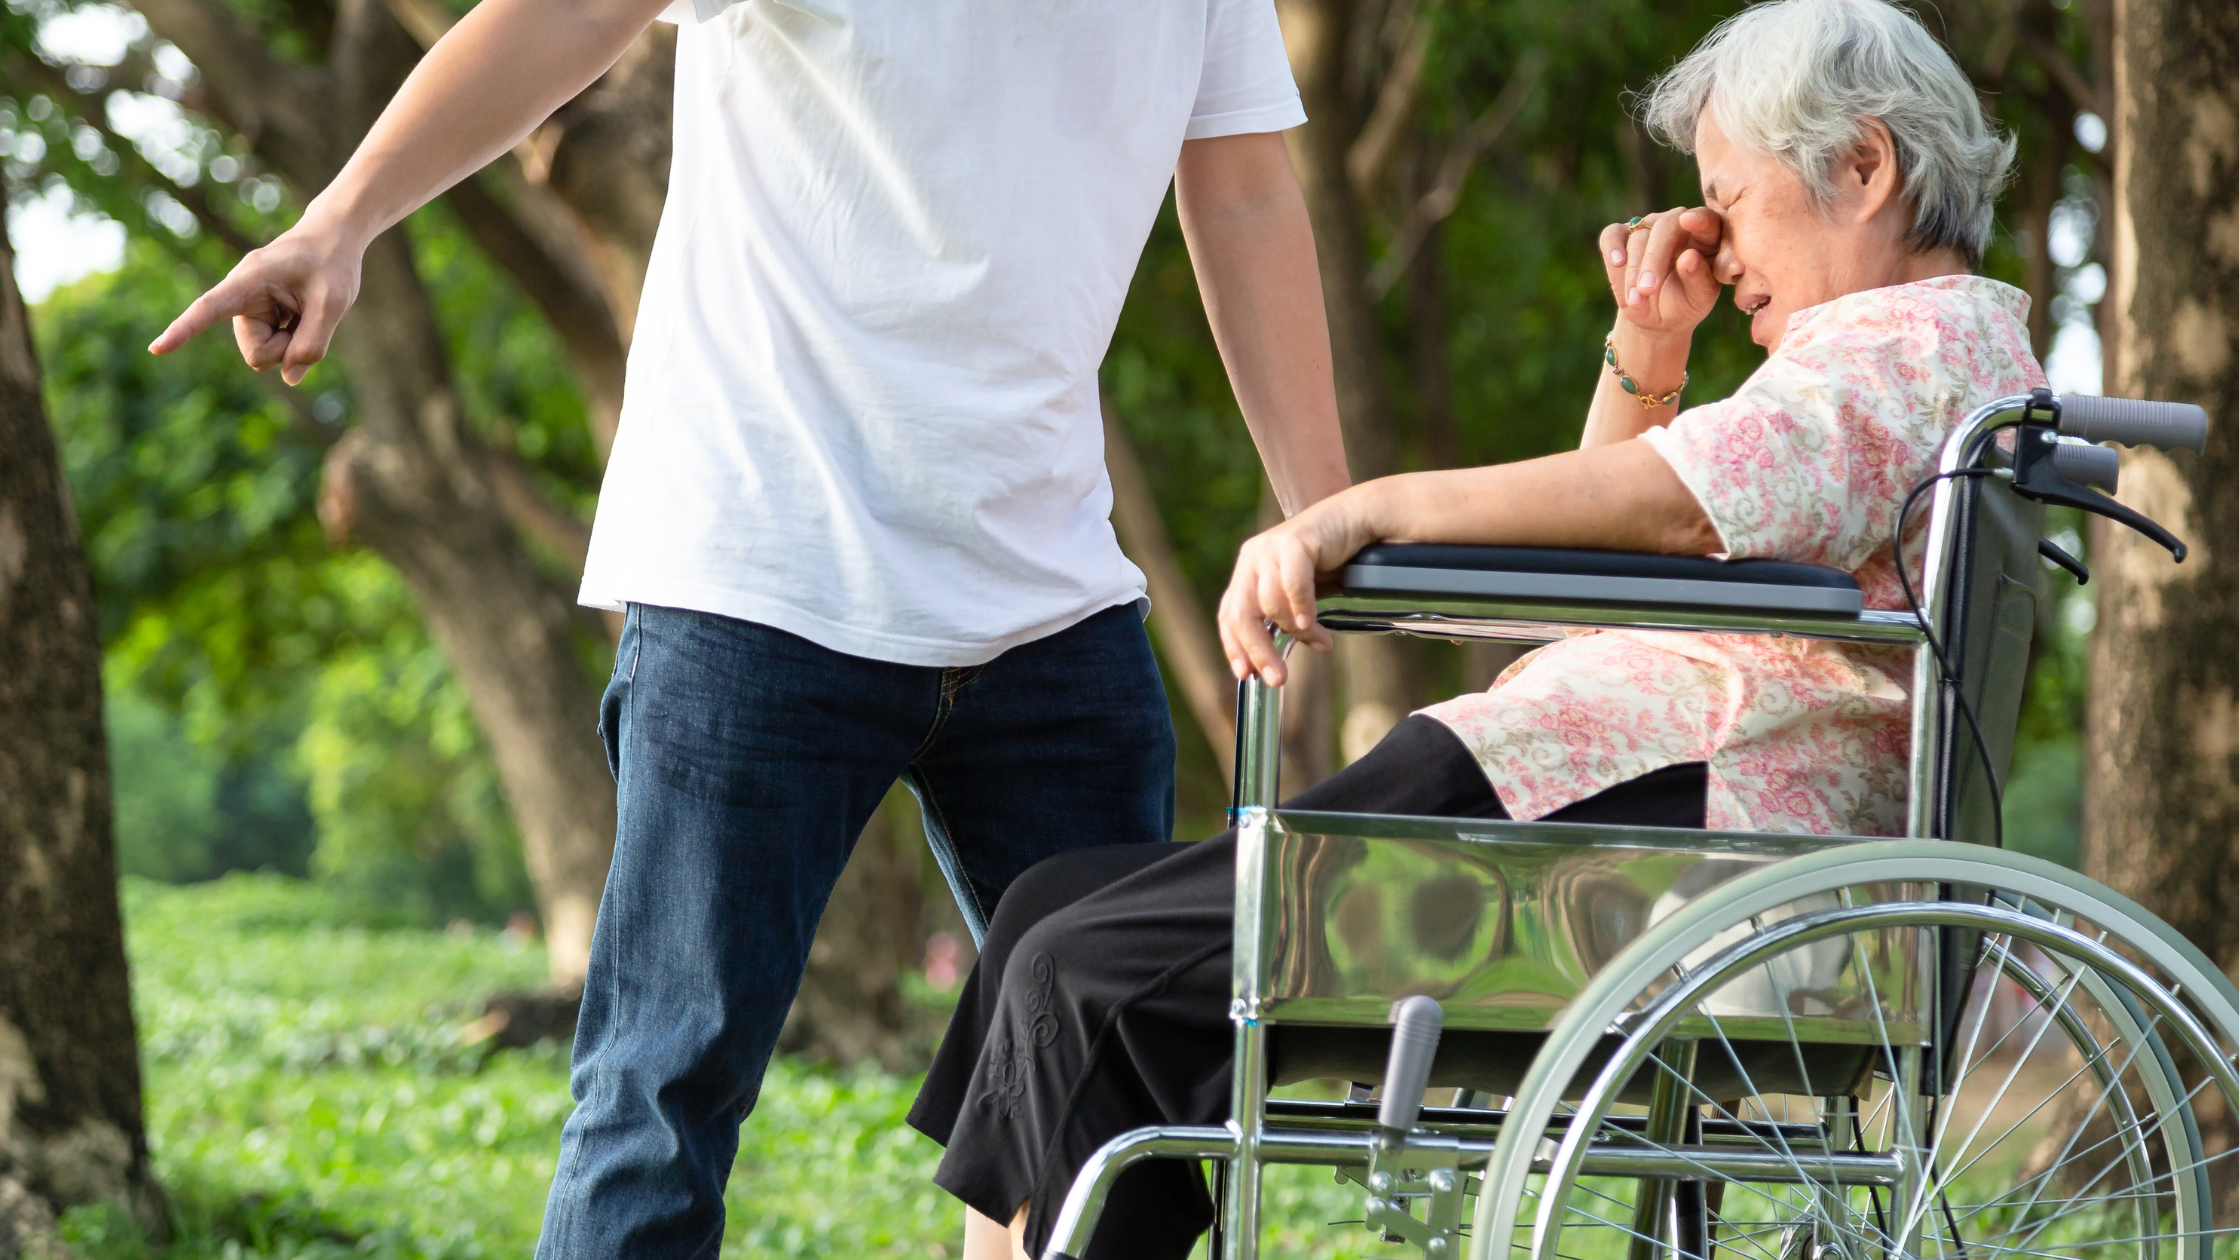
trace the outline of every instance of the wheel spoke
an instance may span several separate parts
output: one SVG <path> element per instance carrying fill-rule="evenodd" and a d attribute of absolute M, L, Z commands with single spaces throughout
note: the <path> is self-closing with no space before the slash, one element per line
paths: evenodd
<path fill-rule="evenodd" d="M 1992 1111 L 2018 1078 L 2024 1064 L 2056 1023 L 2049 1009 L 2049 1017 L 2040 1023 L 2031 1036 L 2028 1044 L 2020 1051 L 1972 1130 L 1951 1158 L 1958 1158 L 1965 1156 L 1989 1119 Z M 1958 1107 L 1947 1107 L 1938 1132 L 1932 1139 L 1931 1149 L 1940 1152 L 1945 1150 L 1944 1140 Z M 2065 1004 L 2085 974 L 2081 967 L 2067 971 L 2066 985 L 2059 1000 Z M 1959 1094 L 1959 1084 L 1955 1082 L 1951 1092 L 1956 1102 Z M 1960 1075 L 1965 1079 L 1966 1069 L 1964 1064 Z"/>
<path fill-rule="evenodd" d="M 2192 1208 L 2205 1167 L 2230 1175 L 2240 1150 L 2204 1155 L 2191 1129 L 2195 1101 L 2227 1077 L 2180 1080 L 2162 1045 L 2174 1027 L 2193 1048 L 2204 1034 L 2138 971 L 2101 954 L 2132 931 L 2119 913 L 2094 913 L 2061 935 L 2006 911 L 1893 905 L 1863 912 L 1854 904 L 1881 886 L 1862 873 L 1850 887 L 1819 885 L 1852 910 L 1828 912 L 1810 897 L 1721 929 L 1739 942 L 1720 943 L 1701 967 L 1671 962 L 1634 1003 L 1658 1022 L 1620 1026 L 1628 1080 L 1590 1074 L 1592 1109 L 1571 1108 L 1608 1133 L 1577 1132 L 1563 1144 L 1564 1160 L 1592 1159 L 1594 1149 L 1660 1151 L 1671 1157 L 1663 1180 L 1727 1184 L 1710 1241 L 1718 1260 L 1786 1260 L 1807 1243 L 1862 1260 L 1903 1251 L 1914 1260 L 2175 1260 L 2160 1244 L 2187 1237 L 2214 1238 L 2200 1260 L 2232 1260 L 2233 1226 L 2203 1228 Z M 1582 1177 L 1572 1161 L 1531 1195 L 1554 1228 L 1597 1228 L 1608 1242 L 1670 1250 L 1668 1221 L 1642 1222 L 1630 1185 L 1653 1190 L 1657 1179 Z M 1720 1121 L 1710 1146 L 1759 1150 L 1771 1180 L 1726 1180 L 1711 1173 L 1721 1157 L 1665 1130 L 1612 1119 L 1622 1084 L 1627 1097 L 1653 1082 L 1660 1115 Z M 1963 986 L 1923 1014 L 1915 975 L 1937 948 L 1936 924 L 1974 925 Z M 1850 1149 L 1898 1161 L 1893 1193 L 1837 1181 Z M 1674 1037 L 1719 1050 L 1725 1062 L 1680 1072 L 1663 1041 Z M 1846 1020 L 1858 1043 L 1837 1055 L 1812 1020 Z M 1601 1243 L 1547 1254 L 1600 1256 Z M 1784 929 L 1779 915 L 1823 915 Z M 1833 1097 L 1815 1076 L 1839 1080 Z M 1572 1203 L 1550 1203 L 1556 1184 Z"/>

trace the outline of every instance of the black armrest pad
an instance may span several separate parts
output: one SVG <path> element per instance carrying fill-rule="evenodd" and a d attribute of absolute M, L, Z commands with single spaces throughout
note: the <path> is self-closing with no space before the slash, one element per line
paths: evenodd
<path fill-rule="evenodd" d="M 1383 543 L 1363 549 L 1341 575 L 1348 593 L 1698 606 L 1785 613 L 1858 614 L 1864 601 L 1851 574 L 1823 566 L 1771 560 L 1731 560 L 1571 549 Z"/>

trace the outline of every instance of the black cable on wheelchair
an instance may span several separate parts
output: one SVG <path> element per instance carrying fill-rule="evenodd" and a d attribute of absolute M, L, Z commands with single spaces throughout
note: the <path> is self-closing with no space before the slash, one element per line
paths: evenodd
<path fill-rule="evenodd" d="M 1935 1159 L 1931 1157 L 1927 1164 L 1930 1181 L 1937 1186 L 1936 1195 L 1950 1236 L 1960 1260 L 1968 1260 L 1969 1253 L 1958 1228 L 1957 1221 L 1949 1203 L 1949 1197 L 1937 1168 Z M 1936 1133 L 1938 1107 L 1941 1096 L 1937 1093 L 1932 1093 L 1927 1100 L 1926 1122 L 1929 1133 Z"/>
<path fill-rule="evenodd" d="M 1859 1095 L 1850 1095 L 1851 1113 L 1854 1119 L 1851 1125 L 1854 1151 L 1863 1155 L 1868 1153 L 1865 1143 L 1864 1126 L 1858 1119 L 1866 1114 L 1862 1110 Z M 1891 1238 L 1887 1220 L 1884 1215 L 1878 1186 L 1870 1184 L 1866 1187 L 1870 1205 L 1874 1214 L 1877 1230 L 1886 1241 Z M 1897 1205 L 1893 1199 L 1893 1209 Z"/>
<path fill-rule="evenodd" d="M 2002 470 L 1987 468 L 1965 467 L 1931 475 L 1912 488 L 1901 506 L 1892 546 L 1900 588 L 1945 678 L 1952 686 L 1952 694 L 1967 724 L 1986 777 L 1992 805 L 1994 847 L 2003 848 L 2003 796 L 1988 745 L 1975 712 L 1960 684 L 1960 677 L 1924 611 L 1908 576 L 1904 552 L 1905 523 L 1920 496 L 1944 480 L 1997 476 Z M 1992 435 L 1988 433 L 1970 451 L 1971 458 Z"/>

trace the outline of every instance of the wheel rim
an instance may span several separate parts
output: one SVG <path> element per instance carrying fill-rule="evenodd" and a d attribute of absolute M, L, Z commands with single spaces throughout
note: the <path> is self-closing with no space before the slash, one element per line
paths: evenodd
<path fill-rule="evenodd" d="M 1576 1242 L 1581 1221 L 1622 1234 L 1636 1257 L 1660 1251 L 1623 1215 L 1597 1212 L 1612 1192 L 1579 1181 L 1580 1166 L 1606 1124 L 1619 1090 L 1639 1069 L 1675 1076 L 1653 1052 L 1686 1021 L 1713 1025 L 1704 1047 L 1740 1065 L 1745 1058 L 1712 1009 L 1723 990 L 1802 952 L 1849 940 L 1849 970 L 1874 985 L 1860 943 L 1892 932 L 1961 927 L 1983 930 L 1979 963 L 2028 980 L 2040 1019 L 2021 1019 L 1984 1042 L 1991 1001 L 1975 1002 L 1973 1024 L 1963 1010 L 1955 1034 L 1951 1079 L 1924 1104 L 1908 1105 L 1916 1089 L 1889 1086 L 1859 1118 L 1858 1129 L 1886 1152 L 1921 1146 L 1908 1180 L 1890 1189 L 1887 1205 L 1873 1190 L 1727 1184 L 1717 1239 L 1724 1254 L 1773 1260 L 1904 1255 L 1988 1257 L 2190 1257 L 2202 1254 L 2199 1139 L 2168 1104 L 2184 1087 L 2163 1077 L 2169 1057 L 2150 1052 L 2161 1032 L 2173 1033 L 2197 1055 L 2222 1056 L 2209 1034 L 2144 972 L 2074 929 L 2010 910 L 1937 902 L 1841 909 L 1804 915 L 1729 947 L 1667 990 L 1631 1021 L 1632 1031 L 1583 1097 L 1542 1188 L 1532 1250 L 1541 1257 L 1595 1254 Z M 2090 1099 L 2072 1133 L 2018 1183 L 1999 1183 L 1980 1167 L 2057 1099 Z M 2040 1048 L 2074 1050 L 2075 1065 L 2018 1118 L 1993 1119 Z M 1886 1027 L 1875 1074 L 1892 1081 L 1910 1080 L 1923 1057 Z M 1784 1138 L 1774 1142 L 1803 1179 L 1829 1161 Z M 1681 1081 L 1714 1119 L 1745 1121 L 1692 1082 Z M 1985 1068 L 1998 1078 L 1967 1120 L 1971 1087 Z M 2108 997 L 2129 990 L 2155 1011 L 2141 1027 L 2128 1004 Z M 2050 975 L 2018 958 L 2017 941 L 2034 948 Z M 1792 1044 L 1802 1071 L 1805 1050 L 1791 1022 Z M 2141 1120 L 2139 1098 L 2154 1103 L 2152 1124 Z M 2231 1098 L 2228 1071 L 2215 1082 Z M 1885 1000 L 1870 1003 L 1879 1025 Z"/>

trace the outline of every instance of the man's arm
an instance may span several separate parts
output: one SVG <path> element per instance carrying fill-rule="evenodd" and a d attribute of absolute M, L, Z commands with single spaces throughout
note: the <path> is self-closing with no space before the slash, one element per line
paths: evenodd
<path fill-rule="evenodd" d="M 232 319 L 243 358 L 259 372 L 278 365 L 293 385 L 325 354 L 334 328 L 357 294 L 362 255 L 375 236 L 511 147 L 608 69 L 663 8 L 667 0 L 483 0 L 431 48 L 390 102 L 336 179 L 312 201 L 295 227 L 238 263 L 227 278 L 196 301 L 149 346 L 153 353 L 167 353 L 221 320 Z"/>
<path fill-rule="evenodd" d="M 1335 404 L 1328 331 L 1312 232 L 1305 205 L 1280 133 L 1257 133 L 1185 141 L 1176 172 L 1178 211 L 1215 339 L 1243 414 L 1285 514 L 1289 516 L 1351 484 Z"/>

